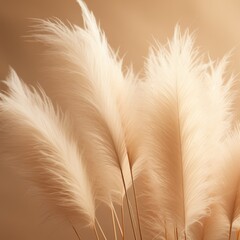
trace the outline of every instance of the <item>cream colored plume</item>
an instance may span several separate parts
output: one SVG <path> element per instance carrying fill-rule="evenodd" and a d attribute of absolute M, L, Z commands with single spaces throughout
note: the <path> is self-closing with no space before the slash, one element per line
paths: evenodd
<path fill-rule="evenodd" d="M 149 160 L 149 167 L 155 169 L 157 176 L 155 190 L 152 194 L 152 200 L 155 200 L 155 205 L 159 210 L 159 214 L 165 223 L 172 226 L 170 234 L 177 232 L 179 239 L 192 239 L 194 235 L 194 225 L 210 214 L 211 197 L 210 192 L 212 190 L 211 167 L 213 163 L 213 151 L 219 143 L 219 132 L 215 131 L 216 125 L 212 118 L 216 119 L 215 114 L 210 111 L 206 102 L 210 89 L 206 88 L 204 80 L 205 73 L 208 71 L 208 65 L 202 62 L 197 50 L 193 48 L 193 41 L 191 36 L 187 32 L 183 35 L 180 34 L 180 29 L 176 27 L 173 39 L 169 43 L 167 47 L 159 46 L 155 49 L 152 49 L 146 65 L 147 79 L 142 91 L 141 100 L 143 128 L 142 154 L 147 162 Z M 209 138 L 210 128 L 215 138 Z M 215 158 L 219 156 L 215 150 Z M 225 107 L 222 111 L 226 111 Z"/>
<path fill-rule="evenodd" d="M 239 123 L 236 128 L 232 131 L 224 142 L 225 146 L 223 154 L 224 158 L 219 162 L 219 166 L 217 167 L 218 175 L 216 175 L 217 183 L 216 190 L 217 202 L 218 204 L 214 207 L 215 211 L 213 211 L 210 220 L 213 219 L 211 224 L 207 227 L 209 228 L 208 233 L 210 235 L 214 235 L 213 240 L 222 239 L 231 239 L 239 232 L 240 228 L 240 194 L 239 196 L 240 188 L 240 140 Z M 207 234 L 205 239 L 209 239 Z"/>
<path fill-rule="evenodd" d="M 95 218 L 95 204 L 93 188 L 90 183 L 86 168 L 76 142 L 72 136 L 72 131 L 70 122 L 59 110 L 55 110 L 50 100 L 41 89 L 39 94 L 34 88 L 30 89 L 22 82 L 19 79 L 15 72 L 12 70 L 6 82 L 8 89 L 8 93 L 1 93 L 0 110 L 0 117 L 7 131 L 5 135 L 2 135 L 1 140 L 8 149 L 8 153 L 2 156 L 11 165 L 19 167 L 18 171 L 22 172 L 25 178 L 35 183 L 51 202 L 65 212 L 69 217 L 85 217 L 90 225 L 94 224 Z"/>
<path fill-rule="evenodd" d="M 232 91 L 236 78 L 226 79 L 227 57 L 215 62 L 203 55 L 194 45 L 194 38 L 187 30 L 182 35 L 178 25 L 175 29 L 173 38 L 165 45 L 157 44 L 151 48 L 145 66 L 145 72 L 140 81 L 131 68 L 123 70 L 122 61 L 110 47 L 94 16 L 83 1 L 78 0 L 82 13 L 84 27 L 64 23 L 59 20 L 38 20 L 34 37 L 48 46 L 48 52 L 55 58 L 54 79 L 50 78 L 37 90 L 29 87 L 21 81 L 12 69 L 6 82 L 8 91 L 0 93 L 0 137 L 1 143 L 0 156 L 2 161 L 10 166 L 24 178 L 37 186 L 43 196 L 70 220 L 83 219 L 94 229 L 96 240 L 111 240 L 114 233 L 114 240 L 160 240 L 240 240 L 240 199 L 239 195 L 240 163 L 240 127 L 233 125 L 234 114 L 232 107 L 236 93 Z M 105 222 L 107 214 L 111 214 L 112 230 Z M 96 214 L 96 207 L 110 210 L 101 215 Z M 90 239 L 83 234 L 80 239 Z M 96 215 L 102 219 L 98 221 Z"/>
<path fill-rule="evenodd" d="M 74 125 L 79 138 L 85 153 L 88 158 L 88 164 L 92 171 L 92 175 L 96 178 L 99 191 L 96 193 L 96 197 L 111 205 L 113 201 L 121 204 L 125 191 L 123 187 L 123 180 L 127 188 L 131 185 L 131 181 L 129 169 L 129 160 L 127 155 L 128 149 L 127 142 L 134 142 L 134 131 L 127 131 L 130 126 L 134 124 L 134 119 L 130 117 L 132 110 L 132 98 L 135 88 L 135 79 L 130 69 L 125 77 L 122 71 L 121 63 L 108 45 L 106 38 L 99 28 L 93 15 L 82 1 L 78 1 L 82 9 L 84 24 L 84 29 L 77 26 L 68 27 L 59 21 L 41 21 L 37 29 L 45 32 L 35 34 L 36 38 L 48 44 L 66 63 L 60 66 L 65 72 L 65 79 L 60 79 L 55 83 L 59 87 L 49 91 L 55 96 L 59 104 L 73 116 Z M 136 176 L 140 171 L 140 163 L 137 167 L 132 167 Z M 131 162 L 136 161 L 131 158 Z"/>

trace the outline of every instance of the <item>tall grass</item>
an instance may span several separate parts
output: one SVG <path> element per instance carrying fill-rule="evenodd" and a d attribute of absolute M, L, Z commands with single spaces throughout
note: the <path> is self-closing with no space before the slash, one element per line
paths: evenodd
<path fill-rule="evenodd" d="M 176 27 L 173 38 L 165 45 L 158 44 L 150 49 L 146 62 L 144 79 L 138 79 L 130 68 L 123 72 L 122 62 L 109 46 L 104 34 L 99 28 L 94 16 L 83 2 L 79 0 L 84 22 L 84 29 L 74 25 L 68 26 L 58 20 L 38 20 L 34 36 L 39 40 L 49 45 L 52 54 L 62 60 L 61 70 L 64 74 L 55 87 L 54 82 L 48 83 L 56 97 L 57 107 L 41 88 L 35 89 L 24 84 L 13 70 L 5 82 L 8 90 L 0 94 L 0 119 L 5 128 L 1 128 L 0 140 L 5 148 L 1 152 L 3 158 L 20 171 L 22 176 L 38 188 L 47 201 L 58 209 L 59 213 L 68 219 L 77 238 L 83 240 L 88 240 L 84 233 L 88 229 L 97 240 L 104 239 L 146 240 L 150 239 L 185 240 L 190 239 L 221 240 L 240 239 L 240 124 L 235 123 L 232 105 L 235 100 L 234 83 L 233 78 L 225 79 L 225 70 L 227 63 L 227 57 L 216 63 L 211 60 L 205 61 L 204 55 L 194 46 L 194 37 L 187 31 L 182 34 L 180 28 Z M 112 229 L 105 229 L 103 222 L 107 215 L 112 223 Z M 97 214 L 97 209 L 109 209 L 109 214 Z M 84 232 L 75 225 L 83 220 Z"/>

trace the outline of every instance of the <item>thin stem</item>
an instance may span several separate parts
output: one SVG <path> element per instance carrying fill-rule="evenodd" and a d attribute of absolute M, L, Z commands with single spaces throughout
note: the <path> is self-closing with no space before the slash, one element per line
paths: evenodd
<path fill-rule="evenodd" d="M 130 210 L 132 215 L 134 215 L 133 207 L 130 201 Z M 137 226 L 137 224 L 135 218 L 133 218 L 133 223 L 136 228 Z"/>
<path fill-rule="evenodd" d="M 231 238 L 232 232 L 232 224 L 231 222 L 229 229 L 229 236 L 228 240 L 232 239 Z"/>
<path fill-rule="evenodd" d="M 80 236 L 77 231 L 70 219 L 67 218 L 67 219 L 72 227 L 75 233 L 79 240 L 81 240 Z"/>
<path fill-rule="evenodd" d="M 165 236 L 165 239 L 167 240 L 168 239 L 167 232 L 166 221 L 164 221 L 164 230 L 165 234 L 164 232 Z"/>
<path fill-rule="evenodd" d="M 75 233 L 79 240 L 81 240 L 81 239 L 76 229 L 73 225 L 71 225 Z"/>
<path fill-rule="evenodd" d="M 130 170 L 131 174 L 131 178 L 133 190 L 134 196 L 135 205 L 137 216 L 138 228 L 140 236 L 140 239 L 142 240 L 142 233 L 141 229 L 140 220 L 138 206 L 136 194 L 135 184 L 134 183 L 132 171 L 132 167 Z"/>
<path fill-rule="evenodd" d="M 114 207 L 112 205 L 111 210 L 112 219 L 113 227 L 114 235 L 114 239 L 117 240 L 116 224 L 115 223 L 114 210 L 113 211 Z"/>
<path fill-rule="evenodd" d="M 136 235 L 135 229 L 134 226 L 132 214 L 130 208 L 130 202 L 128 196 L 125 182 L 123 174 L 122 170 L 121 172 L 120 170 L 121 174 L 121 175 L 123 183 L 124 190 L 126 198 L 127 205 L 129 213 L 131 224 L 133 232 L 134 238 L 136 240 L 137 240 Z"/>
<path fill-rule="evenodd" d="M 124 219 L 124 196 L 122 199 L 121 211 L 122 223 L 122 239 L 124 240 L 125 234 Z"/>
<path fill-rule="evenodd" d="M 238 230 L 237 233 L 237 240 L 239 240 L 240 234 L 240 230 Z"/>
<path fill-rule="evenodd" d="M 176 236 L 176 240 L 178 240 L 178 230 L 176 226 L 175 232 Z"/>
<path fill-rule="evenodd" d="M 152 240 L 156 240 L 162 233 L 158 233 Z"/>
<path fill-rule="evenodd" d="M 184 240 L 187 240 L 186 233 L 184 229 Z"/>
<path fill-rule="evenodd" d="M 115 210 L 114 206 L 113 205 L 113 210 L 115 218 L 117 222 L 118 227 L 120 231 L 121 235 L 123 235 L 123 233 L 121 225 L 119 221 L 118 216 Z"/>
<path fill-rule="evenodd" d="M 104 232 L 97 219 L 96 218 L 96 222 L 101 232 L 103 237 L 104 237 L 105 240 L 107 240 L 106 235 L 105 236 Z"/>
<path fill-rule="evenodd" d="M 94 232 L 97 240 L 100 240 L 99 237 L 96 227 L 95 223 L 93 227 L 94 228 Z"/>

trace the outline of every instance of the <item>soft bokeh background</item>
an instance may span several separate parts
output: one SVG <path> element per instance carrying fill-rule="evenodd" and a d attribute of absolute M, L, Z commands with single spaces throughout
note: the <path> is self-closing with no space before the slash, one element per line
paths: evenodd
<path fill-rule="evenodd" d="M 214 59 L 220 58 L 227 52 L 234 48 L 233 54 L 228 71 L 240 72 L 240 46 L 239 48 L 240 36 L 239 26 L 240 20 L 240 1 L 235 0 L 118 0 L 85 0 L 89 7 L 94 13 L 114 50 L 119 50 L 120 56 L 124 56 L 126 66 L 132 64 L 136 72 L 143 72 L 144 59 L 147 55 L 149 45 L 156 39 L 163 43 L 172 36 L 174 27 L 177 22 L 184 28 L 189 27 L 192 31 L 197 29 L 197 44 Z M 0 0 L 0 79 L 4 79 L 8 73 L 9 65 L 13 67 L 24 81 L 34 84 L 39 81 L 43 86 L 47 83 L 50 74 L 49 69 L 50 61 L 45 52 L 45 46 L 36 42 L 29 42 L 26 37 L 31 34 L 32 18 L 42 18 L 57 17 L 81 25 L 82 21 L 80 8 L 74 0 Z M 55 212 L 42 200 L 37 197 L 33 189 L 29 189 L 26 184 L 17 175 L 14 171 L 0 163 L 0 239 L 8 240 L 57 239 L 77 239 L 69 223 Z"/>

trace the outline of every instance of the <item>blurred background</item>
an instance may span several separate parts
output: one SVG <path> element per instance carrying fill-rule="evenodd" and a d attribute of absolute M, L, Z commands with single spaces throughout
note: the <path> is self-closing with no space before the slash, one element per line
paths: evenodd
<path fill-rule="evenodd" d="M 197 44 L 202 50 L 207 52 L 212 58 L 217 60 L 230 50 L 234 49 L 228 71 L 238 74 L 240 67 L 239 61 L 240 57 L 240 33 L 239 29 L 240 17 L 240 0 L 234 0 L 116 0 L 86 0 L 87 5 L 93 12 L 105 33 L 112 48 L 119 51 L 119 55 L 124 58 L 124 65 L 132 64 L 136 73 L 143 73 L 144 59 L 148 53 L 149 45 L 156 40 L 165 43 L 172 36 L 175 24 L 179 23 L 183 30 L 189 27 L 192 32 L 196 30 Z M 48 18 L 57 17 L 64 21 L 68 20 L 72 23 L 82 25 L 81 10 L 77 3 L 73 0 L 0 0 L 0 79 L 5 79 L 9 70 L 9 66 L 13 67 L 21 78 L 26 82 L 34 84 L 38 82 L 44 85 L 49 77 L 49 69 L 50 61 L 46 53 L 46 47 L 42 44 L 30 40 L 26 37 L 31 35 L 33 22 L 32 18 Z M 69 223 L 50 209 L 42 200 L 35 196 L 34 189 L 29 190 L 23 181 L 16 176 L 14 172 L 0 164 L 0 239 L 7 240 L 50 239 L 77 239 Z"/>
<path fill-rule="evenodd" d="M 211 55 L 215 59 L 221 57 L 228 51 L 235 47 L 235 53 L 232 59 L 232 64 L 237 72 L 240 65 L 237 60 L 240 55 L 239 50 L 240 30 L 239 32 L 240 12 L 240 1 L 236 0 L 124 0 L 86 0 L 86 2 L 97 18 L 106 34 L 110 44 L 115 50 L 119 50 L 120 56 L 124 56 L 126 64 L 132 63 L 136 71 L 141 71 L 143 67 L 144 59 L 147 55 L 149 45 L 156 39 L 163 43 L 172 35 L 175 24 L 179 22 L 184 30 L 187 26 L 191 30 L 197 32 L 197 44 Z M 25 37 L 30 35 L 31 29 L 33 22 L 30 18 L 45 18 L 58 17 L 64 21 L 68 20 L 72 23 L 81 25 L 82 23 L 80 8 L 74 0 L 0 0 L 0 77 L 3 78 L 7 75 L 9 65 L 16 69 L 19 75 L 27 81 L 36 81 L 41 79 L 44 69 L 47 64 L 42 52 L 44 47 L 36 43 L 32 43 L 27 42 Z"/>

